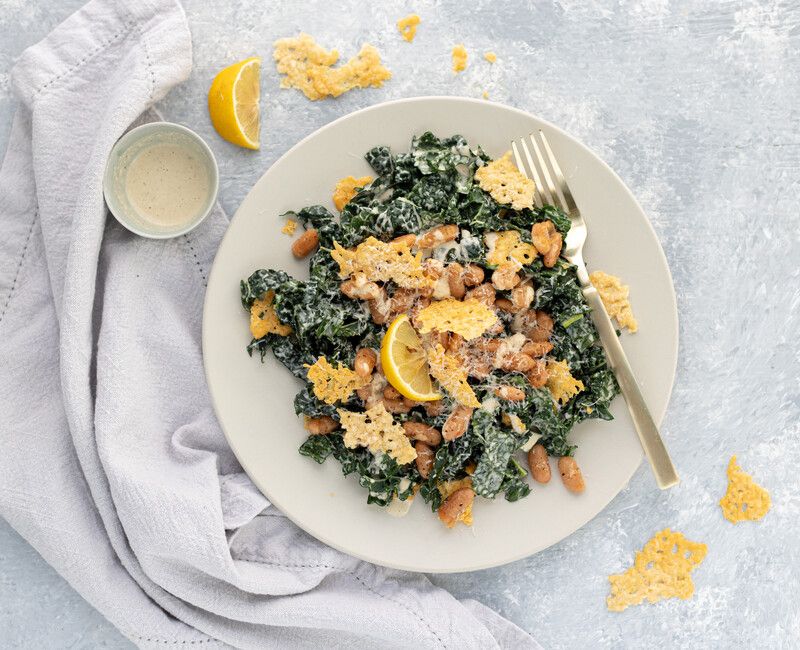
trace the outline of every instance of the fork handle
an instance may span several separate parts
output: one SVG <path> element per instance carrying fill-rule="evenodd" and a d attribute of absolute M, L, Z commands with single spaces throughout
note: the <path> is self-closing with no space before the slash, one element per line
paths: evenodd
<path fill-rule="evenodd" d="M 599 294 L 593 286 L 589 285 L 582 289 L 585 298 L 591 310 L 592 318 L 604 347 L 609 364 L 616 376 L 630 413 L 644 452 L 650 464 L 658 486 L 663 490 L 679 483 L 678 475 L 650 412 L 647 406 L 615 329 L 606 311 Z"/>

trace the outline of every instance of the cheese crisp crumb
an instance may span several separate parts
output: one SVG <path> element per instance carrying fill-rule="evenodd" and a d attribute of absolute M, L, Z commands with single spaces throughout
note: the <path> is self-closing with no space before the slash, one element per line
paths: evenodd
<path fill-rule="evenodd" d="M 383 66 L 377 49 L 369 44 L 364 44 L 358 54 L 343 65 L 337 68 L 332 67 L 340 58 L 337 50 L 327 51 L 315 42 L 313 38 L 306 34 L 301 34 L 297 37 L 280 39 L 275 42 L 273 55 L 278 72 L 286 76 L 281 81 L 281 88 L 296 88 L 302 91 L 309 100 L 317 100 L 329 97 L 336 97 L 354 88 L 381 87 L 384 81 L 392 77 L 390 71 Z"/>
<path fill-rule="evenodd" d="M 596 271 L 589 275 L 591 283 L 597 290 L 610 317 L 615 318 L 620 326 L 627 328 L 632 334 L 637 331 L 638 325 L 632 311 L 631 305 L 628 298 L 629 294 L 629 287 L 622 284 L 619 278 L 601 271 Z"/>
<path fill-rule="evenodd" d="M 472 388 L 467 381 L 467 371 L 457 355 L 447 353 L 441 343 L 427 350 L 428 362 L 431 375 L 438 380 L 442 387 L 456 399 L 462 405 L 474 408 L 479 408 L 480 404 Z"/>
<path fill-rule="evenodd" d="M 340 212 L 348 202 L 357 195 L 357 188 L 362 188 L 369 184 L 374 179 L 370 176 L 365 176 L 358 178 L 352 176 L 348 176 L 338 181 L 335 187 L 332 198 L 334 204 Z"/>
<path fill-rule="evenodd" d="M 488 265 L 498 266 L 508 261 L 514 260 L 523 265 L 529 264 L 535 259 L 537 252 L 533 245 L 522 241 L 518 230 L 488 233 L 483 237 L 488 249 L 487 258 Z"/>
<path fill-rule="evenodd" d="M 770 508 L 771 502 L 769 492 L 764 488 L 754 482 L 751 476 L 743 471 L 736 461 L 735 454 L 730 460 L 727 471 L 728 483 L 727 492 L 720 502 L 725 518 L 734 523 L 746 520 L 758 520 L 764 517 Z"/>
<path fill-rule="evenodd" d="M 274 292 L 270 290 L 265 293 L 262 298 L 255 300 L 250 309 L 250 330 L 253 337 L 257 339 L 272 333 L 282 336 L 286 336 L 292 333 L 292 328 L 280 322 L 272 305 L 274 298 Z"/>
<path fill-rule="evenodd" d="M 482 96 L 483 98 L 488 100 L 489 99 L 489 95 L 488 91 L 484 90 L 482 93 Z"/>
<path fill-rule="evenodd" d="M 451 494 L 460 489 L 466 487 L 472 488 L 472 480 L 469 476 L 458 480 L 444 481 L 437 484 L 437 488 L 442 496 L 442 501 L 446 500 Z M 470 504 L 460 516 L 455 521 L 460 522 L 467 526 L 472 526 L 473 522 L 472 508 L 474 504 Z"/>
<path fill-rule="evenodd" d="M 281 230 L 282 233 L 291 236 L 295 233 L 298 223 L 290 218 L 286 223 Z"/>
<path fill-rule="evenodd" d="M 484 53 L 484 59 L 490 63 L 494 64 L 497 60 L 497 55 L 492 51 L 488 51 Z"/>
<path fill-rule="evenodd" d="M 497 322 L 497 315 L 491 308 L 474 298 L 462 301 L 450 298 L 440 301 L 436 301 L 419 311 L 417 318 L 420 325 L 420 333 L 428 333 L 434 329 L 440 332 L 451 332 L 459 334 L 467 340 L 473 339 L 481 335 Z"/>
<path fill-rule="evenodd" d="M 366 447 L 373 453 L 386 453 L 402 465 L 415 461 L 417 454 L 401 425 L 394 422 L 392 415 L 386 411 L 383 403 L 379 403 L 362 414 L 337 408 L 341 425 L 345 432 L 343 439 L 345 446 L 352 449 L 359 446 Z"/>
<path fill-rule="evenodd" d="M 482 189 L 490 194 L 499 204 L 510 205 L 515 211 L 533 207 L 535 185 L 534 181 L 525 177 L 514 164 L 511 160 L 511 153 L 509 150 L 501 157 L 477 169 L 474 176 Z"/>
<path fill-rule="evenodd" d="M 689 541 L 681 533 L 673 532 L 668 528 L 655 535 L 635 557 L 634 565 L 624 573 L 609 576 L 611 592 L 607 599 L 607 606 L 610 611 L 622 611 L 630 606 L 640 604 L 646 599 L 651 604 L 667 598 L 677 597 L 685 600 L 691 597 L 694 591 L 691 573 L 703 560 L 707 552 L 707 545 Z"/>
<path fill-rule="evenodd" d="M 468 54 L 463 44 L 458 44 L 453 47 L 452 52 L 452 69 L 454 73 L 459 73 L 466 69 L 467 65 Z"/>
<path fill-rule="evenodd" d="M 325 357 L 321 357 L 312 365 L 304 365 L 308 368 L 307 377 L 313 385 L 313 390 L 316 397 L 328 404 L 332 404 L 338 401 L 347 401 L 353 392 L 369 383 L 370 379 L 361 377 L 349 368 L 340 366 L 335 367 L 330 364 Z"/>
<path fill-rule="evenodd" d="M 584 390 L 584 385 L 581 381 L 574 378 L 571 374 L 569 366 L 566 361 L 557 361 L 549 360 L 546 366 L 548 377 L 546 385 L 555 400 L 560 403 L 563 404 L 580 392 Z"/>
<path fill-rule="evenodd" d="M 339 265 L 341 278 L 346 278 L 355 273 L 361 273 L 371 281 L 393 281 L 399 286 L 405 288 L 425 288 L 433 285 L 433 280 L 424 274 L 421 253 L 413 254 L 408 244 L 400 241 L 383 242 L 371 236 L 352 250 L 344 248 L 334 241 L 334 249 L 330 254 Z"/>
<path fill-rule="evenodd" d="M 421 20 L 419 16 L 415 14 L 411 14 L 397 21 L 397 27 L 404 39 L 408 42 L 412 42 L 416 34 L 417 26 L 420 24 Z"/>

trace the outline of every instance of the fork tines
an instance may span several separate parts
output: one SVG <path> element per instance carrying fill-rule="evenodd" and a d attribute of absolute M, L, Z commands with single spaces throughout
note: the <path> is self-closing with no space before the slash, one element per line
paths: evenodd
<path fill-rule="evenodd" d="M 526 176 L 533 179 L 536 185 L 534 200 L 537 206 L 552 205 L 561 209 L 569 215 L 575 215 L 578 211 L 566 181 L 543 131 L 539 129 L 538 134 L 532 133 L 526 138 L 511 144 L 517 167 Z"/>

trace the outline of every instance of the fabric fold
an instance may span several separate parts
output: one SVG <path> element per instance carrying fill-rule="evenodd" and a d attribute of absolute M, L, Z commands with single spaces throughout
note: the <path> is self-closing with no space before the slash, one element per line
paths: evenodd
<path fill-rule="evenodd" d="M 206 277 L 228 221 L 219 207 L 193 233 L 167 241 L 139 239 L 108 217 L 102 195 L 102 175 L 111 146 L 132 124 L 159 118 L 151 106 L 191 72 L 191 41 L 183 9 L 173 0 L 150 0 L 133 4 L 94 0 L 21 57 L 12 78 L 21 103 L 0 174 L 0 384 L 5 422 L 0 470 L 0 512 L 79 592 L 137 645 L 194 644 L 289 648 L 325 645 L 333 647 L 538 647 L 526 633 L 474 602 L 463 604 L 422 576 L 381 568 L 353 559 L 314 540 L 272 507 L 248 479 L 229 448 L 210 405 L 202 366 L 200 332 Z"/>

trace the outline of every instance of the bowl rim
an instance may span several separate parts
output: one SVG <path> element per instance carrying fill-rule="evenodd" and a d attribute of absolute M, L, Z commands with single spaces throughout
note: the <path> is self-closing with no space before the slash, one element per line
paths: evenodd
<path fill-rule="evenodd" d="M 208 143 L 197 133 L 185 125 L 166 121 L 152 121 L 135 127 L 126 132 L 116 141 L 109 152 L 103 176 L 103 195 L 108 210 L 119 224 L 135 234 L 150 239 L 171 239 L 188 233 L 193 230 L 205 220 L 215 206 L 219 190 L 219 170 L 217 161 Z M 199 146 L 210 163 L 211 171 L 211 190 L 204 209 L 192 220 L 180 229 L 163 232 L 152 231 L 138 227 L 116 212 L 123 212 L 119 208 L 113 186 L 112 175 L 117 166 L 111 163 L 115 153 L 119 154 L 117 160 L 124 151 L 137 141 L 151 133 L 160 133 L 179 132 L 186 135 Z"/>

